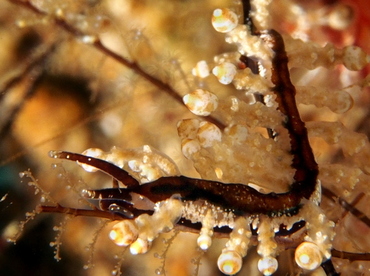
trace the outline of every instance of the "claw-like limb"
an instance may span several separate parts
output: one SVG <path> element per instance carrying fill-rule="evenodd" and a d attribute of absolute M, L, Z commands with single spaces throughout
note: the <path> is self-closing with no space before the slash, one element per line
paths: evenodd
<path fill-rule="evenodd" d="M 111 176 L 117 180 L 121 182 L 128 187 L 140 186 L 139 182 L 130 175 L 126 171 L 111 163 L 103 160 L 92 157 L 70 152 L 64 151 L 50 151 L 49 156 L 53 158 L 70 160 L 85 164 L 94 167 Z"/>

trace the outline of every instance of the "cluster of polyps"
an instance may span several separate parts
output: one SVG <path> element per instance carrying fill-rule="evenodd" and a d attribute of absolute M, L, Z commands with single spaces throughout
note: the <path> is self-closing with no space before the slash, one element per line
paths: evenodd
<path fill-rule="evenodd" d="M 370 62 L 370 56 L 365 53 L 361 48 L 354 46 L 348 46 L 341 49 L 336 48 L 331 44 L 321 47 L 313 43 L 306 43 L 301 40 L 286 37 L 287 42 L 287 49 L 290 65 L 300 67 L 311 69 L 321 66 L 330 68 L 337 64 L 342 64 L 349 70 L 356 71 L 361 69 Z M 264 70 L 272 55 L 271 49 L 263 41 L 261 37 L 252 35 L 247 26 L 238 24 L 239 20 L 237 15 L 229 9 L 224 8 L 222 9 L 216 9 L 213 13 L 212 24 L 216 31 L 226 34 L 226 42 L 237 45 L 239 54 L 246 55 L 252 55 L 258 58 L 261 65 L 260 70 Z M 265 92 L 268 88 L 268 83 L 265 78 L 259 76 L 266 73 L 261 71 L 259 75 L 254 75 L 250 73 L 250 69 L 238 70 L 231 53 L 228 53 L 215 58 L 215 62 L 219 64 L 213 68 L 212 72 L 222 84 L 228 84 L 233 83 L 237 89 L 246 89 L 255 85 L 259 85 L 258 89 L 253 89 L 254 91 Z M 202 61 L 197 64 L 193 71 L 193 75 L 203 78 L 208 76 L 210 71 L 206 62 Z M 243 80 L 246 85 L 243 86 L 238 83 Z"/>
<path fill-rule="evenodd" d="M 224 224 L 217 220 L 217 215 L 208 209 L 202 212 L 202 216 L 192 222 L 201 222 L 202 226 L 198 240 L 198 246 L 203 250 L 207 250 L 211 244 L 214 226 L 226 225 L 233 229 L 224 249 L 218 260 L 218 268 L 225 274 L 232 275 L 238 272 L 242 265 L 242 258 L 246 256 L 251 235 L 250 225 L 257 229 L 258 239 L 258 253 L 261 257 L 258 263 L 258 270 L 265 275 L 272 275 L 277 269 L 278 263 L 275 257 L 278 255 L 277 244 L 274 237 L 281 224 L 290 225 L 295 222 L 302 220 L 306 221 L 307 234 L 302 243 L 296 248 L 295 257 L 297 265 L 306 270 L 316 270 L 324 260 L 330 258 L 331 245 L 334 235 L 332 222 L 328 221 L 318 206 L 320 199 L 318 190 L 311 200 L 307 202 L 296 218 L 288 218 L 283 215 L 277 219 L 262 215 L 249 218 L 232 216 L 231 222 Z M 232 11 L 228 9 L 216 9 L 213 14 L 212 23 L 216 31 L 227 34 L 227 41 L 238 45 L 238 54 L 254 53 L 261 61 L 260 74 L 253 74 L 249 68 L 238 70 L 233 54 L 225 54 L 215 58 L 216 65 L 211 72 L 218 78 L 219 82 L 226 85 L 232 83 L 238 90 L 248 90 L 266 93 L 271 85 L 265 76 L 269 74 L 264 67 L 273 53 L 262 42 L 260 37 L 249 35 L 246 27 L 238 24 L 238 16 Z M 179 134 L 182 139 L 182 148 L 184 155 L 188 157 L 199 151 L 201 147 L 209 147 L 222 139 L 221 131 L 215 126 L 209 123 L 214 128 L 208 127 L 204 137 L 208 144 L 200 142 L 200 124 L 198 120 L 191 119 L 180 122 L 178 126 Z M 206 116 L 218 108 L 218 98 L 209 91 L 199 89 L 183 97 L 184 102 L 191 112 L 197 115 Z M 353 63 L 365 63 L 368 58 L 363 58 L 363 52 L 358 49 L 348 48 L 341 52 L 337 49 L 336 61 L 332 57 L 331 62 L 337 62 L 341 59 L 346 67 L 353 70 L 357 69 L 358 65 Z M 200 61 L 193 70 L 194 75 L 203 78 L 209 76 L 210 69 L 205 61 Z M 330 48 L 322 51 L 324 56 L 333 54 L 334 50 Z M 316 187 L 320 189 L 319 180 Z M 352 63 L 348 63 L 349 57 Z"/>
<path fill-rule="evenodd" d="M 118 246 L 126 246 L 130 245 L 130 251 L 133 255 L 145 253 L 149 250 L 152 242 L 159 234 L 170 230 L 174 228 L 174 226 L 181 216 L 182 212 L 182 207 L 183 205 L 181 201 L 177 199 L 170 199 L 156 204 L 154 214 L 150 216 L 147 214 L 143 214 L 139 216 L 134 220 L 124 220 L 116 224 L 110 232 L 109 236 Z"/>
<path fill-rule="evenodd" d="M 257 251 L 261 258 L 258 263 L 258 270 L 265 275 L 271 275 L 277 270 L 278 264 L 276 257 L 278 253 L 278 248 L 275 236 L 282 224 L 289 230 L 296 222 L 305 221 L 307 232 L 303 242 L 297 247 L 295 255 L 296 263 L 302 268 L 308 270 L 314 270 L 318 268 L 324 259 L 330 258 L 331 242 L 333 238 L 333 223 L 327 220 L 318 205 L 320 201 L 320 183 L 318 180 L 316 190 L 310 199 L 306 202 L 297 215 L 293 216 L 276 213 L 274 217 L 255 214 L 251 216 L 241 216 L 227 208 L 213 204 L 204 199 L 185 200 L 176 194 L 163 201 L 155 202 L 151 205 L 146 202 L 144 196 L 135 199 L 134 193 L 130 193 L 130 203 L 134 208 L 144 210 L 153 210 L 153 214 L 144 213 L 131 220 L 127 219 L 121 221 L 114 225 L 109 235 L 110 239 L 119 246 L 129 246 L 132 254 L 142 254 L 148 251 L 153 241 L 162 233 L 172 230 L 180 219 L 184 219 L 194 223 L 201 223 L 201 227 L 197 242 L 200 249 L 206 251 L 211 247 L 215 227 L 227 227 L 232 229 L 224 248 L 217 261 L 220 271 L 228 275 L 236 274 L 242 268 L 242 258 L 246 256 L 250 243 L 252 231 L 256 230 L 258 237 L 258 244 Z M 85 153 L 95 154 L 98 152 L 100 157 L 109 160 L 118 160 L 117 156 L 123 155 L 116 149 L 111 153 L 104 153 L 98 150 L 89 150 Z M 96 191 L 88 191 L 84 190 L 84 197 L 94 199 Z M 108 200 L 117 197 L 113 195 L 98 196 L 100 201 Z M 79 162 L 88 171 L 92 171 L 92 166 Z M 144 157 L 146 164 L 151 164 L 152 160 Z M 143 148 L 144 152 L 148 153 L 148 149 Z M 226 190 L 228 184 L 224 184 Z M 123 202 L 129 199 L 123 198 Z M 136 154 L 140 156 L 137 150 Z M 58 152 L 55 156 L 58 158 Z M 163 161 L 162 165 L 167 163 Z"/>
<path fill-rule="evenodd" d="M 333 223 L 328 221 L 314 202 L 307 203 L 296 218 L 282 216 L 278 218 L 270 218 L 264 215 L 249 217 L 238 216 L 219 207 L 203 201 L 183 202 L 176 196 L 165 201 L 156 203 L 153 215 L 143 214 L 132 220 L 124 220 L 117 223 L 110 232 L 110 237 L 118 246 L 130 246 L 130 252 L 135 255 L 145 253 L 149 250 L 152 242 L 160 233 L 166 232 L 174 228 L 176 223 L 181 217 L 189 220 L 194 223 L 201 222 L 202 226 L 197 241 L 199 248 L 205 251 L 211 247 L 214 227 L 227 226 L 232 230 L 223 250 L 218 259 L 217 263 L 220 271 L 228 275 L 236 274 L 242 268 L 242 258 L 246 256 L 251 236 L 251 227 L 257 229 L 258 239 L 258 253 L 261 257 L 258 263 L 258 270 L 265 275 L 271 275 L 278 269 L 277 254 L 277 244 L 274 238 L 282 223 L 288 224 L 291 228 L 292 224 L 302 219 L 306 221 L 308 230 L 305 240 L 297 247 L 295 255 L 296 263 L 302 268 L 308 270 L 314 270 L 318 268 L 324 259 L 330 258 L 331 243 L 333 236 Z"/>

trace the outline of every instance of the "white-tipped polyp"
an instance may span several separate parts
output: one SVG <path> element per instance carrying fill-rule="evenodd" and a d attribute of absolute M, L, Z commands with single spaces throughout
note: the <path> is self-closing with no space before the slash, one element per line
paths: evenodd
<path fill-rule="evenodd" d="M 188 94 L 187 94 L 183 97 L 183 101 L 184 103 L 193 114 L 201 116 L 207 116 L 211 114 L 218 106 L 218 100 L 217 96 L 210 92 L 202 89 L 196 89 L 196 90 Z"/>
<path fill-rule="evenodd" d="M 140 238 L 137 239 L 137 240 L 130 245 L 130 251 L 132 255 L 143 254 L 147 252 L 150 248 L 151 244 L 148 240 Z"/>
<path fill-rule="evenodd" d="M 211 236 L 207 235 L 203 234 L 205 235 L 200 235 L 197 240 L 197 243 L 199 247 L 203 250 L 207 250 L 211 245 L 212 244 L 212 240 Z"/>
<path fill-rule="evenodd" d="M 223 273 L 227 275 L 233 275 L 239 272 L 242 266 L 242 258 L 240 254 L 233 250 L 225 250 L 219 257 L 217 263 L 219 270 Z"/>
<path fill-rule="evenodd" d="M 229 62 L 225 62 L 213 68 L 212 73 L 216 76 L 220 83 L 226 85 L 231 84 L 237 72 L 237 69 L 235 65 Z"/>
<path fill-rule="evenodd" d="M 219 9 L 221 8 L 214 10 L 212 17 L 212 24 L 215 30 L 218 32 L 224 33 L 229 32 L 236 28 L 238 24 L 238 18 L 236 14 L 232 11 L 229 9 L 225 8 Z"/>
<path fill-rule="evenodd" d="M 128 220 L 124 220 L 120 222 L 119 222 L 113 226 L 113 227 L 109 234 L 109 237 L 116 245 L 121 246 L 127 246 L 131 244 L 137 239 L 138 235 L 138 230 L 136 226 L 132 221 Z"/>
<path fill-rule="evenodd" d="M 298 266 L 299 266 L 304 269 L 309 270 L 314 270 L 320 266 L 323 260 L 323 256 L 319 248 L 315 243 L 309 242 L 302 242 L 297 248 L 295 252 L 295 260 Z"/>
<path fill-rule="evenodd" d="M 263 257 L 265 258 L 261 258 L 258 262 L 258 268 L 261 273 L 266 276 L 271 275 L 276 271 L 278 267 L 278 263 L 276 259 L 277 258 L 271 257 Z"/>

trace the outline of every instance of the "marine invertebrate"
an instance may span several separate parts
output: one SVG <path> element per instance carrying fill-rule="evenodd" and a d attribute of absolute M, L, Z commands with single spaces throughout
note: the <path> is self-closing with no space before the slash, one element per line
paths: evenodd
<path fill-rule="evenodd" d="M 356 66 L 346 62 L 349 52 L 338 50 L 330 46 L 323 49 L 309 43 L 303 43 L 305 52 L 314 53 L 300 60 L 301 52 L 294 52 L 303 46 L 299 41 L 285 39 L 290 48 L 287 52 L 289 63 L 284 52 L 284 43 L 278 32 L 262 32 L 269 26 L 266 13 L 267 6 L 253 1 L 255 16 L 249 16 L 248 6 L 245 2 L 245 20 L 250 27 L 238 26 L 228 29 L 227 40 L 237 44 L 239 53 L 223 54 L 214 59 L 217 66 L 231 65 L 216 71 L 223 83 L 233 83 L 237 89 L 242 89 L 249 97 L 257 99 L 251 106 L 237 91 L 229 99 L 219 96 L 218 107 L 211 107 L 212 115 L 220 117 L 223 123 L 209 116 L 211 122 L 200 122 L 196 119 L 182 121 L 179 125 L 179 133 L 182 140 L 183 152 L 192 160 L 204 180 L 176 177 L 162 178 L 163 171 L 156 175 L 157 170 L 152 168 L 153 159 L 144 154 L 143 160 L 129 159 L 125 168 L 136 175 L 137 179 L 146 184 L 140 185 L 123 170 L 118 169 L 119 179 L 128 187 L 118 194 L 117 187 L 107 190 L 87 190 L 84 194 L 93 201 L 98 200 L 100 210 L 90 210 L 92 215 L 116 218 L 135 218 L 135 224 L 128 227 L 135 237 L 135 229 L 139 229 L 138 240 L 133 247 L 133 253 L 145 251 L 157 234 L 175 223 L 179 213 L 167 220 L 167 214 L 161 212 L 160 205 L 156 210 L 152 205 L 165 201 L 172 196 L 180 195 L 180 200 L 188 202 L 188 210 L 197 210 L 196 199 L 205 200 L 211 212 L 201 212 L 196 216 L 189 211 L 184 215 L 192 222 L 188 226 L 201 222 L 198 244 L 201 249 L 208 249 L 217 231 L 212 229 L 216 222 L 211 220 L 218 215 L 225 216 L 224 210 L 230 210 L 225 214 L 229 221 L 224 225 L 234 229 L 220 258 L 219 266 L 222 271 L 232 274 L 239 268 L 240 258 L 247 255 L 249 232 L 258 228 L 258 252 L 261 256 L 260 270 L 267 275 L 277 268 L 275 258 L 278 254 L 274 240 L 274 232 L 285 233 L 279 226 L 306 221 L 307 227 L 306 243 L 320 245 L 320 256 L 329 259 L 332 235 L 331 224 L 324 230 L 315 228 L 321 221 L 309 222 L 321 212 L 314 206 L 319 202 L 317 194 L 312 198 L 318 186 L 317 178 L 318 170 L 303 123 L 295 103 L 295 89 L 290 80 L 288 63 L 311 68 L 319 65 L 330 66 L 337 62 L 343 62 L 353 69 L 367 61 L 361 51 L 355 60 Z M 349 158 L 355 157 L 363 149 L 367 149 L 366 141 L 339 125 L 313 123 L 307 124 L 309 133 L 326 138 L 329 142 L 340 143 Z M 333 174 L 338 173 L 337 178 L 346 178 L 355 174 L 364 180 L 354 177 L 353 182 L 366 181 L 366 166 L 362 165 L 361 171 L 342 173 L 344 169 L 321 165 L 319 178 L 326 186 Z M 248 217 L 251 213 L 253 220 L 236 227 L 232 226 L 233 217 Z M 348 94 L 344 91 L 344 97 L 335 97 L 345 108 L 335 109 L 345 111 L 351 106 Z M 96 37 L 90 36 L 83 40 L 100 49 L 106 49 Z M 84 157 L 76 155 L 75 161 L 98 167 L 96 158 L 85 162 Z M 259 192 L 242 184 L 226 185 L 227 182 L 247 184 L 246 180 L 254 187 L 258 186 Z M 68 211 L 59 205 L 48 210 L 45 206 L 43 211 Z M 132 198 L 131 192 L 144 197 L 144 202 Z M 76 214 L 90 214 L 80 209 L 68 209 Z M 266 175 L 266 167 L 274 167 L 274 175 Z M 155 228 L 155 217 L 166 223 Z M 55 22 L 63 27 L 66 23 L 61 16 Z M 64 152 L 56 153 L 55 157 L 74 156 Z M 159 83 L 143 71 L 139 71 L 154 83 Z M 115 240 L 119 240 L 117 229 L 110 236 Z M 67 26 L 73 35 L 78 36 L 80 32 Z M 252 66 L 253 59 L 257 60 L 257 68 L 243 68 Z M 299 261 L 308 263 L 304 257 L 298 252 Z M 361 164 L 366 158 L 367 150 L 363 150 Z M 185 186 L 191 187 L 194 191 L 182 191 Z M 265 136 L 254 129 L 267 130 Z M 239 192 L 246 194 L 236 200 Z M 146 207 L 137 208 L 138 201 Z M 141 228 L 146 235 L 140 238 Z M 233 256 L 231 262 L 224 256 Z M 161 191 L 160 195 L 155 192 L 156 187 Z M 251 230 L 245 224 L 253 224 Z M 228 188 L 235 193 L 227 194 Z M 219 215 L 217 207 L 223 210 Z M 285 216 L 292 215 L 292 221 Z M 297 225 L 294 231 L 303 226 Z M 240 236 L 239 230 L 246 234 Z M 323 223 L 327 220 L 320 216 Z M 254 19 L 256 27 L 251 24 Z M 161 87 L 169 88 L 162 83 Z M 258 35 L 256 29 L 262 31 Z M 175 94 L 175 98 L 182 98 Z"/>

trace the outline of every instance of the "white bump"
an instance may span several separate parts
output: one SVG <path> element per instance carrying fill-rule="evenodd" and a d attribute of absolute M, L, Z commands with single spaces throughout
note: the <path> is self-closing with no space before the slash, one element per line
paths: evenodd
<path fill-rule="evenodd" d="M 227 250 L 222 253 L 219 257 L 217 262 L 219 270 L 223 273 L 227 275 L 233 275 L 239 272 L 242 266 L 242 257 L 235 251 L 231 250 Z"/>
<path fill-rule="evenodd" d="M 219 32 L 224 33 L 232 31 L 238 24 L 238 18 L 236 14 L 232 11 L 226 8 L 222 8 L 224 9 L 218 9 L 214 10 L 212 18 L 212 24 L 215 30 Z"/>
<path fill-rule="evenodd" d="M 278 267 L 278 263 L 276 259 L 277 258 L 269 257 L 264 257 L 258 261 L 258 268 L 261 273 L 266 276 L 269 275 L 271 275 L 276 271 Z"/>
<path fill-rule="evenodd" d="M 222 137 L 222 134 L 220 129 L 215 125 L 211 123 L 207 122 L 201 122 L 200 125 L 197 135 L 197 137 L 201 146 L 205 148 L 210 147 L 212 147 L 217 141 L 220 142 Z"/>
<path fill-rule="evenodd" d="M 139 238 L 135 241 L 135 242 L 131 244 L 130 249 L 130 251 L 132 255 L 143 254 L 147 252 L 150 248 L 151 243 L 149 241 Z"/>
<path fill-rule="evenodd" d="M 211 246 L 212 242 L 212 238 L 208 235 L 200 235 L 197 240 L 197 243 L 199 247 L 203 250 L 206 250 Z"/>
<path fill-rule="evenodd" d="M 197 140 L 188 139 L 184 139 L 181 146 L 182 148 L 182 152 L 185 157 L 189 159 L 190 159 L 193 154 L 197 152 L 202 148 Z"/>
<path fill-rule="evenodd" d="M 343 62 L 344 66 L 350 70 L 354 70 L 355 71 L 360 70 L 370 62 L 370 56 L 365 53 L 362 49 L 356 46 L 348 46 L 344 48 L 343 57 Z"/>
<path fill-rule="evenodd" d="M 196 90 L 186 95 L 182 98 L 184 103 L 193 114 L 200 116 L 207 116 L 211 114 L 218 106 L 218 100 L 217 96 L 212 93 L 205 90 L 199 89 Z"/>
<path fill-rule="evenodd" d="M 137 238 L 138 234 L 138 230 L 137 228 L 132 221 L 126 220 L 124 220 L 114 225 L 112 230 L 111 231 L 110 230 L 109 237 L 116 245 L 121 246 L 127 246 L 134 242 Z"/>
<path fill-rule="evenodd" d="M 219 82 L 226 85 L 231 83 L 233 80 L 237 72 L 237 69 L 235 65 L 229 62 L 225 62 L 213 68 L 212 73 L 218 78 Z"/>
<path fill-rule="evenodd" d="M 295 260 L 298 265 L 299 266 L 304 269 L 309 270 L 314 270 L 320 266 L 322 262 L 323 258 L 319 248 L 316 244 L 309 242 L 302 242 L 297 248 L 295 252 Z"/>
<path fill-rule="evenodd" d="M 192 74 L 197 77 L 204 78 L 208 77 L 210 72 L 208 65 L 206 61 L 202 60 L 203 61 L 199 61 L 196 65 L 195 68 L 192 69 Z"/>
<path fill-rule="evenodd" d="M 201 122 L 197 119 L 186 119 L 179 121 L 179 123 L 177 125 L 178 134 L 181 139 L 187 138 L 190 139 L 195 139 L 199 128 L 199 123 Z"/>

